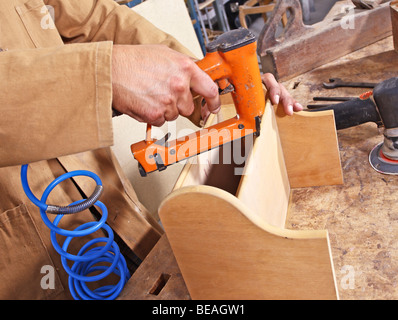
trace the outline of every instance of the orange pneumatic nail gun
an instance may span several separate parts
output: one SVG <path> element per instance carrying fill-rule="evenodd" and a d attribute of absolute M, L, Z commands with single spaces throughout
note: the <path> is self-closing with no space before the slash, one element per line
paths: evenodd
<path fill-rule="evenodd" d="M 261 117 L 265 107 L 265 99 L 256 52 L 256 40 L 254 35 L 246 29 L 241 28 L 226 32 L 207 45 L 207 52 L 205 58 L 197 62 L 198 66 L 208 74 L 218 85 L 221 90 L 230 90 L 236 109 L 237 116 L 173 141 L 168 142 L 169 133 L 162 139 L 156 140 L 151 138 L 151 126 L 147 125 L 147 136 L 145 140 L 131 145 L 131 150 L 139 165 L 140 175 L 145 176 L 151 172 L 164 170 L 167 166 L 237 139 L 240 139 L 248 135 L 259 135 Z"/>

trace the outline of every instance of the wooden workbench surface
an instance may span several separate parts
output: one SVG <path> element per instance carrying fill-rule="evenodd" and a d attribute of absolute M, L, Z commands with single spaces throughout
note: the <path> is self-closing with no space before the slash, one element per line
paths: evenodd
<path fill-rule="evenodd" d="M 328 229 L 337 284 L 341 299 L 398 299 L 398 202 L 398 176 L 380 174 L 373 170 L 368 161 L 369 153 L 374 146 L 383 141 L 382 131 L 374 124 L 367 123 L 356 127 L 338 131 L 338 136 L 344 179 L 344 185 L 293 189 L 289 214 L 286 224 L 286 228 L 299 229 Z M 391 36 L 372 45 L 343 57 L 333 62 L 292 79 L 284 83 L 292 95 L 303 105 L 314 104 L 312 100 L 313 96 L 356 96 L 370 89 L 345 88 L 327 89 L 322 88 L 322 82 L 327 82 L 329 78 L 337 77 L 346 80 L 366 82 L 378 82 L 398 75 L 398 55 L 394 50 Z M 325 170 L 328 170 L 328 163 L 325 163 Z"/>

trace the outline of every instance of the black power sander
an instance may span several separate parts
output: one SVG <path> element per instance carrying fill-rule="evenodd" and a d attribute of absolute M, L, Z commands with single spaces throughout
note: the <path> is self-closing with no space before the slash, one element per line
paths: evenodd
<path fill-rule="evenodd" d="M 374 87 L 373 92 L 363 95 L 355 99 L 321 108 L 314 109 L 310 112 L 326 110 L 334 110 L 335 121 L 337 130 L 343 129 L 359 125 L 368 122 L 373 122 L 380 126 L 384 127 L 384 141 L 374 147 L 369 156 L 369 161 L 372 167 L 377 171 L 381 173 L 393 175 L 398 175 L 398 76 L 381 82 Z"/>

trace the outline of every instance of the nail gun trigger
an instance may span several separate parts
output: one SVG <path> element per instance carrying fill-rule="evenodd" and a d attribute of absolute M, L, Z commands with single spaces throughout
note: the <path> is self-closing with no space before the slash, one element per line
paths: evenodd
<path fill-rule="evenodd" d="M 219 95 L 222 95 L 227 94 L 234 91 L 235 90 L 233 85 L 231 84 L 229 84 L 226 88 L 222 90 L 219 87 Z"/>

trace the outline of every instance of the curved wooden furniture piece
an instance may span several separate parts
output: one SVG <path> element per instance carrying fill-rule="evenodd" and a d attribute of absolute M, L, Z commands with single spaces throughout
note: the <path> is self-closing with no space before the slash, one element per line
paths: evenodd
<path fill-rule="evenodd" d="M 337 297 L 335 288 L 333 271 L 330 259 L 327 231 L 297 231 L 278 228 L 268 224 L 256 215 L 236 197 L 220 189 L 209 186 L 190 186 L 178 190 L 165 200 L 161 210 L 162 222 L 167 225 L 166 232 L 192 299 L 333 299 Z"/>
<path fill-rule="evenodd" d="M 333 113 L 313 113 L 301 112 L 290 117 L 285 117 L 268 103 L 261 124 L 261 134 L 254 141 L 236 142 L 200 155 L 187 163 L 173 191 L 160 205 L 159 214 L 174 254 L 192 299 L 339 299 L 330 250 L 327 230 L 291 230 L 284 228 L 288 212 L 291 186 L 289 179 L 291 170 L 296 185 L 319 184 L 338 184 L 343 183 Z M 222 115 L 230 116 L 234 107 L 223 107 Z M 324 164 L 328 162 L 328 174 L 325 174 Z M 245 161 L 235 154 L 246 154 Z M 311 129 L 320 130 L 315 137 Z M 300 159 L 296 158 L 298 154 L 304 154 Z M 300 180 L 300 171 L 304 179 Z M 282 148 L 285 143 L 288 149 Z M 309 167 L 311 172 L 307 178 Z"/>

